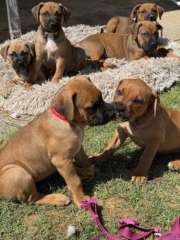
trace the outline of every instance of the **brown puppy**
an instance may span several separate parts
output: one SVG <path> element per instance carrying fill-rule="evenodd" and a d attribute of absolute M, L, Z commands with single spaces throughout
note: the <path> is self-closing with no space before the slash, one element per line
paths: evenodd
<path fill-rule="evenodd" d="M 180 111 L 167 108 L 161 105 L 159 97 L 144 81 L 137 79 L 126 79 L 120 81 L 115 93 L 114 100 L 118 107 L 120 116 L 128 120 L 128 121 L 120 124 L 115 132 L 111 141 L 102 154 L 94 158 L 94 160 L 102 160 L 111 154 L 120 147 L 129 136 L 135 143 L 144 148 L 144 152 L 140 158 L 137 166 L 132 175 L 132 181 L 137 181 L 141 182 L 145 180 L 148 175 L 148 171 L 157 152 L 164 153 L 175 152 L 180 151 Z M 180 170 L 180 160 L 179 160 L 169 162 L 169 168 L 173 170 Z"/>
<path fill-rule="evenodd" d="M 35 69 L 35 60 L 36 62 L 35 48 L 34 44 L 26 41 L 20 40 L 13 40 L 2 48 L 0 49 L 0 53 L 4 59 L 6 61 L 11 64 L 15 72 L 15 78 L 12 80 L 18 83 L 21 83 L 27 86 L 28 86 L 34 83 L 33 80 L 33 76 Z M 45 77 L 42 71 L 41 70 L 38 72 L 38 76 L 37 81 L 44 81 Z"/>
<path fill-rule="evenodd" d="M 158 16 L 161 20 L 161 18 L 164 12 L 164 9 L 160 6 L 155 3 L 142 3 L 144 4 L 139 4 L 134 7 L 131 12 L 130 17 L 116 16 L 111 18 L 106 25 L 106 32 L 113 33 L 118 32 L 122 34 L 126 34 L 130 32 L 136 22 L 147 20 L 152 21 L 157 21 Z"/>
<path fill-rule="evenodd" d="M 22 201 L 29 201 L 41 204 L 64 205 L 69 204 L 69 198 L 61 194 L 53 194 L 42 196 L 37 192 L 35 183 L 50 175 L 57 170 L 65 180 L 72 195 L 75 203 L 79 206 L 81 201 L 86 198 L 83 191 L 81 181 L 76 171 L 74 163 L 76 158 L 76 165 L 81 168 L 83 177 L 88 174 L 92 177 L 93 171 L 82 146 L 84 128 L 87 124 L 94 125 L 103 124 L 110 120 L 108 117 L 109 104 L 107 104 L 103 101 L 101 92 L 93 85 L 89 79 L 83 76 L 77 76 L 60 89 L 55 96 L 49 109 L 34 120 L 28 125 L 20 130 L 12 137 L 4 148 L 0 151 L 0 196 L 8 200 L 15 199 Z"/>
<path fill-rule="evenodd" d="M 66 37 L 62 28 L 62 25 L 67 22 L 70 15 L 69 11 L 66 7 L 61 4 L 53 2 L 42 2 L 32 8 L 32 12 L 34 16 L 39 23 L 40 24 L 36 35 L 35 45 L 36 55 L 36 69 L 33 78 L 36 79 L 38 71 L 43 63 L 51 70 L 55 72 L 52 81 L 57 84 L 62 77 L 64 73 L 66 73 L 80 70 L 84 66 L 85 62 L 85 54 L 83 50 L 73 46 L 70 42 Z"/>
<path fill-rule="evenodd" d="M 85 51 L 87 56 L 96 61 L 102 59 L 106 57 L 125 58 L 129 60 L 133 60 L 138 59 L 143 57 L 156 56 L 156 51 L 158 44 L 159 36 L 158 32 L 163 28 L 158 23 L 149 21 L 141 21 L 136 23 L 134 28 L 130 34 L 122 35 L 118 33 L 99 33 L 89 36 L 83 40 L 78 43 L 78 46 L 83 48 Z"/>

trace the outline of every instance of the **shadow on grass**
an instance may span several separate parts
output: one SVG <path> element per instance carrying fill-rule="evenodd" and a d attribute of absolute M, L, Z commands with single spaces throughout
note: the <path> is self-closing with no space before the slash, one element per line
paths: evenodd
<path fill-rule="evenodd" d="M 106 161 L 102 163 L 102 165 L 97 168 L 97 173 L 95 178 L 91 181 L 83 182 L 84 189 L 86 193 L 90 195 L 94 195 L 94 189 L 95 185 L 108 182 L 109 181 L 121 178 L 126 181 L 130 181 L 130 179 L 133 169 L 137 166 L 139 158 L 144 150 L 138 149 L 130 151 L 130 153 L 129 149 L 122 153 L 118 152 L 113 155 Z M 176 154 L 157 155 L 154 160 L 151 168 L 149 171 L 149 180 L 156 180 L 164 175 L 164 173 L 168 171 L 168 163 L 173 160 L 180 159 L 180 153 L 174 153 Z M 60 187 L 64 187 L 66 184 L 62 177 L 56 172 L 56 173 L 37 184 L 38 189 L 40 192 L 48 194 L 57 191 Z"/>

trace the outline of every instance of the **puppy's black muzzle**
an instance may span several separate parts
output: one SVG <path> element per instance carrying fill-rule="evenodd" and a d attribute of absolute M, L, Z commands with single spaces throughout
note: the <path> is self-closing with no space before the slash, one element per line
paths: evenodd
<path fill-rule="evenodd" d="M 155 50 L 156 50 L 156 49 L 158 45 L 158 37 L 155 36 L 153 37 L 146 42 L 144 43 L 142 47 L 145 52 L 151 52 Z"/>
<path fill-rule="evenodd" d="M 61 26 L 60 25 L 60 21 L 59 17 L 55 16 L 48 16 L 47 18 L 46 16 L 45 25 L 45 31 L 49 33 L 55 33 L 59 32 Z"/>
<path fill-rule="evenodd" d="M 29 70 L 29 65 L 28 56 L 19 55 L 13 59 L 13 63 L 12 65 L 15 71 L 19 74 L 23 75 L 27 75 Z"/>
<path fill-rule="evenodd" d="M 129 120 L 129 114 L 128 114 L 126 105 L 122 103 L 118 102 L 113 102 L 112 104 L 113 108 L 112 115 L 112 119 L 120 119 L 120 118 L 124 120 Z"/>
<path fill-rule="evenodd" d="M 94 126 L 101 125 L 108 123 L 108 122 L 113 120 L 118 119 L 120 118 L 123 111 L 125 111 L 125 106 L 118 103 L 112 102 L 114 103 L 109 103 L 103 102 L 99 107 L 96 113 L 91 119 L 89 123 L 90 126 Z"/>
<path fill-rule="evenodd" d="M 91 126 L 94 126 L 106 124 L 109 120 L 109 118 L 107 109 L 107 105 L 106 104 L 108 103 L 102 102 L 102 104 L 101 102 L 99 106 L 98 106 L 96 111 L 95 114 L 94 113 L 89 121 L 89 125 Z"/>

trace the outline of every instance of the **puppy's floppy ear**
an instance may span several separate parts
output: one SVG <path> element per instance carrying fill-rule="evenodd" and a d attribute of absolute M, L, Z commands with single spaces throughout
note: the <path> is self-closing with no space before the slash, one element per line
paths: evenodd
<path fill-rule="evenodd" d="M 4 59 L 5 61 L 7 58 L 7 53 L 9 48 L 9 44 L 6 44 L 5 46 L 0 49 L 0 53 L 1 55 Z"/>
<path fill-rule="evenodd" d="M 68 89 L 64 90 L 62 88 L 62 91 L 58 94 L 57 94 L 53 100 L 51 105 L 55 107 L 56 111 L 64 116 L 69 120 L 67 121 L 72 121 L 74 120 L 75 106 L 76 93 L 75 92 Z"/>
<path fill-rule="evenodd" d="M 33 58 L 35 55 L 35 44 L 30 42 L 27 42 L 26 45 L 27 49 L 28 48 L 31 55 Z"/>
<path fill-rule="evenodd" d="M 157 10 L 160 20 L 162 16 L 165 11 L 164 8 L 158 5 L 156 5 Z"/>
<path fill-rule="evenodd" d="M 39 19 L 39 16 L 41 7 L 44 5 L 44 2 L 40 2 L 40 3 L 34 6 L 31 10 L 32 14 L 38 23 Z"/>
<path fill-rule="evenodd" d="M 61 23 L 62 25 L 66 24 L 71 14 L 68 8 L 67 8 L 61 4 L 59 4 L 59 8 L 60 7 L 62 12 Z"/>
<path fill-rule="evenodd" d="M 132 10 L 130 15 L 130 19 L 135 21 L 136 23 L 137 21 L 138 13 L 139 7 L 140 9 L 141 4 L 139 4 L 135 6 Z"/>
<path fill-rule="evenodd" d="M 131 30 L 132 35 L 133 33 L 133 39 L 136 39 L 138 35 L 140 27 L 143 25 L 141 22 L 138 22 L 138 24 L 137 22 Z"/>

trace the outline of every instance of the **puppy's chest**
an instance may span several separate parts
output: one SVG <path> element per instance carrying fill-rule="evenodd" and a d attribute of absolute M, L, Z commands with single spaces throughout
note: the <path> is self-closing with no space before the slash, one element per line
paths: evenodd
<path fill-rule="evenodd" d="M 47 37 L 46 44 L 47 58 L 49 59 L 53 57 L 57 52 L 58 50 L 58 46 L 55 40 L 54 39 L 53 34 L 48 34 Z"/>

